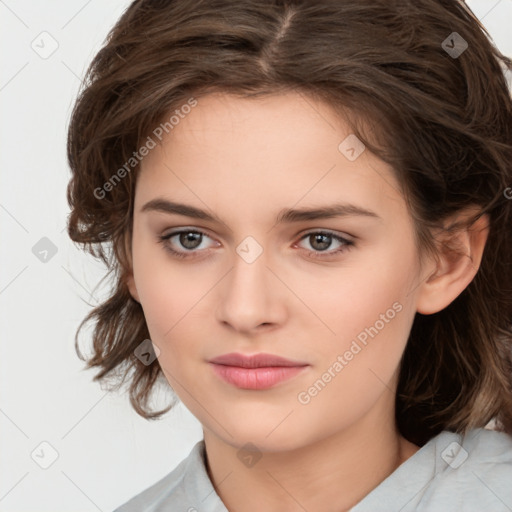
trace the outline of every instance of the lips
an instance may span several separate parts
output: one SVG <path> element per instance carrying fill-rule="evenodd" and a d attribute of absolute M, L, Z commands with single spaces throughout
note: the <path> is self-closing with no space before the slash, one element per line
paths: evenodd
<path fill-rule="evenodd" d="M 248 356 L 236 353 L 230 353 L 211 359 L 210 362 L 212 363 L 230 366 L 235 366 L 243 368 L 279 367 L 286 367 L 307 366 L 308 364 L 304 362 L 289 360 L 275 355 L 263 353 Z"/>
<path fill-rule="evenodd" d="M 246 389 L 260 390 L 269 388 L 302 372 L 310 364 L 300 361 L 296 361 L 270 354 L 262 353 L 248 356 L 236 353 L 231 353 L 214 358 L 209 361 L 215 373 L 225 381 L 239 388 Z"/>

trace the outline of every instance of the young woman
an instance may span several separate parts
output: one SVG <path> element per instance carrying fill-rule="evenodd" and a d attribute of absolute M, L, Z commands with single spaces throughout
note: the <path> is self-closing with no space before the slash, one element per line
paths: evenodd
<path fill-rule="evenodd" d="M 94 321 L 93 350 L 87 366 L 100 369 L 95 379 L 129 380 L 131 402 L 138 414 L 150 420 L 168 411 L 154 411 L 148 403 L 157 384 L 168 385 L 203 425 L 204 437 L 185 460 L 163 479 L 116 510 L 121 511 L 387 511 L 512 510 L 512 102 L 503 72 L 512 63 L 494 47 L 481 24 L 463 2 L 452 0 L 243 0 L 175 1 L 137 0 L 129 6 L 92 62 L 69 126 L 68 153 L 72 176 L 68 189 L 70 237 L 106 263 L 115 280 L 112 295 L 83 321 Z"/>

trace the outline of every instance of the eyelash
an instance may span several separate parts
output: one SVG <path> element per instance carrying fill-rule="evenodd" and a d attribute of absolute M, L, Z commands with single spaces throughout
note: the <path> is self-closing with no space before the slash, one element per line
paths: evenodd
<path fill-rule="evenodd" d="M 300 241 L 312 235 L 326 235 L 331 237 L 341 243 L 342 243 L 341 247 L 331 252 L 317 251 L 312 251 L 306 250 L 309 256 L 319 259 L 323 259 L 327 256 L 329 257 L 340 254 L 351 249 L 355 243 L 331 232 L 321 230 L 319 231 L 312 231 L 305 234 L 298 240 Z M 191 251 L 188 253 L 189 254 L 172 249 L 168 243 L 168 240 L 177 235 L 184 233 L 194 233 L 210 238 L 207 233 L 193 229 L 187 229 L 183 230 L 177 231 L 168 234 L 159 236 L 157 241 L 163 245 L 165 250 L 175 257 L 183 259 L 194 258 L 195 252 Z"/>

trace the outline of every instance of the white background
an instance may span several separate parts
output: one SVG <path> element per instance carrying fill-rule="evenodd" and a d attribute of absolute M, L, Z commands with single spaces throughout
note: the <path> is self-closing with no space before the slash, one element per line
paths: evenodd
<path fill-rule="evenodd" d="M 108 393 L 92 382 L 93 371 L 86 371 L 75 353 L 74 336 L 79 323 L 93 306 L 106 296 L 106 286 L 93 290 L 104 274 L 104 268 L 91 257 L 84 254 L 68 239 L 65 228 L 68 211 L 65 190 L 70 176 L 65 153 L 66 132 L 72 106 L 87 65 L 101 46 L 108 31 L 129 4 L 129 0 L 55 0 L 44 2 L 16 0 L 0 0 L 0 29 L 2 64 L 0 79 L 0 235 L 0 330 L 1 340 L 0 371 L 0 512 L 64 512 L 109 511 L 158 480 L 176 466 L 202 436 L 200 424 L 181 404 L 159 421 L 145 421 L 132 410 L 125 395 Z M 475 0 L 467 2 L 488 30 L 501 51 L 512 57 L 512 0 Z M 59 43 L 56 51 L 45 60 L 30 47 L 45 30 Z M 45 264 L 32 253 L 32 247 L 43 237 L 49 238 L 58 252 Z M 48 469 L 42 469 L 30 456 L 35 449 L 38 461 L 49 462 L 54 449 L 59 456 Z M 53 447 L 39 446 L 44 440 Z"/>

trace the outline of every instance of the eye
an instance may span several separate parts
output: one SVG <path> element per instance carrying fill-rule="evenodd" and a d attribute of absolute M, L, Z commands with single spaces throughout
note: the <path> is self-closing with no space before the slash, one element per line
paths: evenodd
<path fill-rule="evenodd" d="M 182 229 L 164 235 L 158 236 L 158 242 L 163 244 L 165 250 L 169 252 L 172 256 L 180 258 L 189 258 L 194 257 L 196 253 L 208 249 L 201 246 L 205 238 L 211 238 L 204 232 L 193 229 Z M 308 256 L 315 258 L 325 258 L 337 255 L 349 249 L 355 243 L 333 233 L 326 231 L 315 231 L 303 235 L 300 240 L 307 240 L 310 244 L 313 250 L 306 249 Z M 333 242 L 334 239 L 339 245 L 335 250 L 327 251 Z M 177 249 L 173 248 L 177 245 L 181 246 Z"/>
<path fill-rule="evenodd" d="M 204 250 L 205 248 L 201 248 L 201 243 L 204 237 L 210 238 L 207 234 L 201 231 L 190 229 L 186 229 L 173 232 L 158 237 L 158 241 L 163 244 L 164 248 L 174 256 L 181 258 L 193 257 L 196 249 Z M 176 250 L 171 246 L 177 244 L 186 250 Z M 170 242 L 176 237 L 176 242 L 172 243 Z"/>
<path fill-rule="evenodd" d="M 315 258 L 324 258 L 339 254 L 351 248 L 355 243 L 333 233 L 325 231 L 318 231 L 316 232 L 310 232 L 304 235 L 300 240 L 307 240 L 313 249 L 314 250 L 308 250 L 308 255 L 309 255 Z M 327 252 L 326 251 L 332 244 L 333 239 L 340 245 L 337 249 Z"/>

